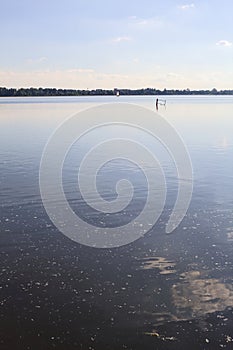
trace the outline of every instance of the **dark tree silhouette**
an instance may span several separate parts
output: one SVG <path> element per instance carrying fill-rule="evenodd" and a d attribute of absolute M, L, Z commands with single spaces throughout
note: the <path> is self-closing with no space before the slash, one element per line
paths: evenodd
<path fill-rule="evenodd" d="M 60 89 L 52 88 L 21 88 L 17 89 L 13 88 L 0 87 L 0 97 L 27 96 L 34 96 L 32 97 L 41 96 L 94 96 L 115 95 L 119 92 L 120 95 L 233 95 L 233 90 L 220 90 L 218 91 L 215 87 L 211 90 L 191 90 L 188 88 L 183 90 L 171 89 L 167 89 L 161 90 L 153 88 L 137 89 L 136 90 L 130 89 L 118 89 L 116 88 L 112 90 L 99 89 L 91 90 Z"/>

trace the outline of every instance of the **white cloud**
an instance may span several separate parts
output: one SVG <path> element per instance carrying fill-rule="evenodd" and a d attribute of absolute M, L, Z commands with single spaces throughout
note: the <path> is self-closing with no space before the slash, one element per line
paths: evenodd
<path fill-rule="evenodd" d="M 114 72 L 98 72 L 92 69 L 72 68 L 65 70 L 51 70 L 17 71 L 0 71 L 0 80 L 2 86 L 11 87 L 54 87 L 59 88 L 88 89 L 102 88 L 113 89 L 114 87 L 123 88 L 139 88 L 154 87 L 162 89 L 166 88 L 169 89 L 183 89 L 188 87 L 191 89 L 211 89 L 215 87 L 218 89 L 232 89 L 233 73 L 226 71 L 212 72 L 214 71 L 192 72 L 194 73 L 179 71 L 169 71 L 169 67 L 159 67 L 155 66 L 154 69 L 142 72 L 125 74 L 117 74 Z"/>
<path fill-rule="evenodd" d="M 172 72 L 170 72 L 166 74 L 166 78 L 169 79 L 181 79 L 179 80 L 183 79 L 183 76 L 179 74 Z"/>
<path fill-rule="evenodd" d="M 72 69 L 66 71 L 69 73 L 94 73 L 94 70 L 92 69 L 85 69 L 80 68 L 76 69 Z"/>
<path fill-rule="evenodd" d="M 39 70 L 30 72 L 22 71 L 0 71 L 0 80 L 2 86 L 11 87 L 50 87 L 63 88 L 84 89 L 88 88 L 92 89 L 99 88 L 113 88 L 116 86 L 124 87 L 128 87 L 129 81 L 129 76 L 127 75 L 110 73 L 98 72 L 94 70 L 90 69 L 82 69 L 78 69 L 58 70 Z"/>
<path fill-rule="evenodd" d="M 164 23 L 160 18 L 156 17 L 146 18 L 142 18 L 134 16 L 133 16 L 129 18 L 129 25 L 134 28 L 140 29 L 140 30 L 145 28 L 146 29 L 150 28 L 161 27 Z"/>
<path fill-rule="evenodd" d="M 186 10 L 192 8 L 196 7 L 195 6 L 194 3 L 190 3 L 192 4 L 186 4 L 178 6 L 181 10 Z"/>
<path fill-rule="evenodd" d="M 112 42 L 117 43 L 128 41 L 130 41 L 133 39 L 131 37 L 127 36 L 123 36 L 121 37 L 117 37 L 113 39 L 112 38 Z"/>
<path fill-rule="evenodd" d="M 32 58 L 27 59 L 27 63 L 30 64 L 35 64 L 42 63 L 46 61 L 47 61 L 47 57 L 43 57 L 45 56 L 37 58 L 32 59 Z"/>
<path fill-rule="evenodd" d="M 217 42 L 216 45 L 219 46 L 229 47 L 232 46 L 232 42 L 230 42 L 226 40 L 221 40 Z"/>

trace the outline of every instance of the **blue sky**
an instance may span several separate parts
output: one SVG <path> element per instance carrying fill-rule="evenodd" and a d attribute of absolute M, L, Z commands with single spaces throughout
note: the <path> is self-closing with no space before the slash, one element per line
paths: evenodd
<path fill-rule="evenodd" d="M 91 89 L 96 88 L 139 88 L 143 87 L 172 88 L 211 89 L 215 87 L 219 89 L 233 89 L 233 23 L 232 19 L 233 7 L 233 0 L 203 0 L 199 1 L 159 0 L 114 0 L 70 0 L 64 1 L 44 0 L 38 1 L 24 0 L 18 1 L 14 0 L 2 1 L 0 15 L 0 42 L 1 46 L 0 63 L 0 86 L 15 87 L 47 87 Z"/>

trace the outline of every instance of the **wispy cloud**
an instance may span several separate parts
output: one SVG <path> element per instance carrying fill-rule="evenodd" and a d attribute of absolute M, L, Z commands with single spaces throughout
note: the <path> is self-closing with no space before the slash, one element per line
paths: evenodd
<path fill-rule="evenodd" d="M 146 28 L 159 27 L 163 25 L 163 21 L 159 18 L 155 17 L 145 18 L 138 17 L 136 16 L 133 16 L 129 17 L 129 24 L 134 27 L 141 29 Z"/>
<path fill-rule="evenodd" d="M 42 63 L 46 61 L 47 61 L 47 57 L 42 56 L 44 57 L 34 58 L 35 59 L 29 58 L 27 59 L 27 63 L 30 64 L 35 64 Z"/>
<path fill-rule="evenodd" d="M 187 4 L 179 5 L 178 8 L 182 10 L 187 10 L 195 7 L 195 4 L 193 3 L 189 4 Z"/>
<path fill-rule="evenodd" d="M 0 71 L 0 81 L 3 86 L 12 87 L 41 87 L 39 86 L 47 87 L 66 88 L 83 89 L 88 88 L 92 89 L 101 88 L 109 88 L 111 89 L 117 86 L 120 87 L 126 87 L 135 80 L 133 76 L 129 82 L 129 75 L 111 73 L 99 72 L 91 69 L 73 68 L 66 70 L 50 70 L 30 71 L 32 72 L 24 71 Z"/>
<path fill-rule="evenodd" d="M 117 43 L 129 41 L 133 40 L 132 39 L 132 38 L 128 36 L 122 36 L 118 37 L 114 38 L 113 37 L 112 42 Z"/>
<path fill-rule="evenodd" d="M 169 79 L 183 79 L 183 76 L 180 74 L 172 72 L 170 72 L 166 74 L 166 78 Z"/>
<path fill-rule="evenodd" d="M 227 40 L 221 40 L 216 43 L 217 46 L 230 47 L 232 46 L 232 42 L 231 42 Z"/>
<path fill-rule="evenodd" d="M 205 71 L 197 74 L 197 72 L 189 73 L 169 71 L 165 66 L 160 69 L 156 67 L 153 72 L 130 74 L 126 75 L 122 74 L 99 72 L 96 71 L 83 73 L 77 71 L 81 69 L 58 70 L 24 71 L 0 71 L 0 79 L 2 86 L 13 87 L 50 87 L 63 88 L 86 89 L 104 88 L 113 89 L 114 87 L 123 88 L 139 88 L 151 86 L 162 89 L 166 88 L 171 89 L 176 88 L 183 89 L 188 87 L 192 89 L 207 89 L 215 87 L 218 89 L 231 89 L 232 87 L 233 73 L 218 71 L 220 72 Z"/>
<path fill-rule="evenodd" d="M 88 73 L 94 73 L 94 70 L 92 69 L 88 69 L 78 68 L 76 69 L 71 69 L 66 71 L 69 73 L 85 73 L 83 74 Z"/>

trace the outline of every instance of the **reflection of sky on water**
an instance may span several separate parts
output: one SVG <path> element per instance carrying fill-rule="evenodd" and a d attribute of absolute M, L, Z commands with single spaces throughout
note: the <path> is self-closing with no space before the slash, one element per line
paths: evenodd
<path fill-rule="evenodd" d="M 192 159 L 194 174 L 194 193 L 188 213 L 174 234 L 166 236 L 164 230 L 177 190 L 176 172 L 172 161 L 158 142 L 153 142 L 148 135 L 122 127 L 112 128 L 85 138 L 81 144 L 73 146 L 64 164 L 64 186 L 67 196 L 76 209 L 82 207 L 73 186 L 77 184 L 76 169 L 81 157 L 93 141 L 99 140 L 105 135 L 136 137 L 139 142 L 143 141 L 156 152 L 164 168 L 168 185 L 168 195 L 165 210 L 155 228 L 142 240 L 116 251 L 105 252 L 89 250 L 69 242 L 55 230 L 42 208 L 38 184 L 38 172 L 41 153 L 49 135 L 66 117 L 87 106 L 96 103 L 99 99 L 60 99 L 58 104 L 54 99 L 38 104 L 36 100 L 18 99 L 16 104 L 0 103 L 0 110 L 1 202 L 1 276 L 4 305 L 3 315 L 10 315 L 13 309 L 25 331 L 34 325 L 24 323 L 27 316 L 40 320 L 31 305 L 42 305 L 58 318 L 50 335 L 58 328 L 63 330 L 66 316 L 70 321 L 69 327 L 73 326 L 75 338 L 77 329 L 87 329 L 87 337 L 102 331 L 105 339 L 117 329 L 127 333 L 133 328 L 133 338 L 141 331 L 150 334 L 151 330 L 159 325 L 168 327 L 172 322 L 204 320 L 211 314 L 216 314 L 225 325 L 230 319 L 232 331 L 233 317 L 225 315 L 226 310 L 233 308 L 233 289 L 232 284 L 233 254 L 233 136 L 232 98 L 222 97 L 199 98 L 167 97 L 167 108 L 161 107 L 159 111 L 173 124 L 187 144 Z M 144 179 L 132 164 L 116 161 L 103 167 L 98 178 L 98 186 L 106 197 L 115 195 L 115 182 L 122 175 L 133 176 L 137 196 L 125 218 L 136 214 L 145 196 Z M 134 102 L 154 109 L 154 97 L 128 97 L 118 99 L 122 102 Z M 180 341 L 179 335 L 170 334 L 163 338 L 167 341 L 173 336 Z M 233 334 L 229 332 L 224 335 L 225 345 Z M 112 98 L 100 98 L 101 102 L 116 101 Z M 117 347 L 118 343 L 110 338 L 110 344 Z M 150 342 L 153 350 L 156 336 Z M 23 307 L 25 311 L 24 321 L 21 316 Z M 48 328 L 46 317 L 42 323 Z M 13 294 L 14 304 L 10 301 Z M 14 330 L 9 325 L 10 333 Z M 4 322 L 7 331 L 8 323 Z M 215 328 L 216 320 L 211 328 Z M 197 331 L 193 329 L 194 337 Z M 127 342 L 127 336 L 122 343 Z"/>
<path fill-rule="evenodd" d="M 140 268 L 146 270 L 155 268 L 159 270 L 160 275 L 166 275 L 175 273 L 178 278 L 176 283 L 172 284 L 168 294 L 170 295 L 173 312 L 160 313 L 152 312 L 154 326 L 166 322 L 176 320 L 186 320 L 203 317 L 207 314 L 225 310 L 228 307 L 233 307 L 233 287 L 231 283 L 225 283 L 224 277 L 218 279 L 209 277 L 210 270 L 197 270 L 197 263 L 187 267 L 191 270 L 179 274 L 176 268 L 176 263 L 168 260 L 162 257 L 148 257 L 140 261 Z"/>
<path fill-rule="evenodd" d="M 161 257 L 152 258 L 148 257 L 141 260 L 141 269 L 148 270 L 155 268 L 157 268 L 158 269 L 160 274 L 163 275 L 172 273 L 176 273 L 176 270 L 174 270 L 175 264 L 175 262 L 169 261 L 165 258 Z"/>
<path fill-rule="evenodd" d="M 178 318 L 183 317 L 187 319 L 205 316 L 206 314 L 224 310 L 228 307 L 233 307 L 233 288 L 231 283 L 224 283 L 224 279 L 208 278 L 208 271 L 196 271 L 194 266 L 194 270 L 180 274 L 183 279 L 182 283 L 175 284 L 172 288 L 172 299 L 177 310 Z"/>

